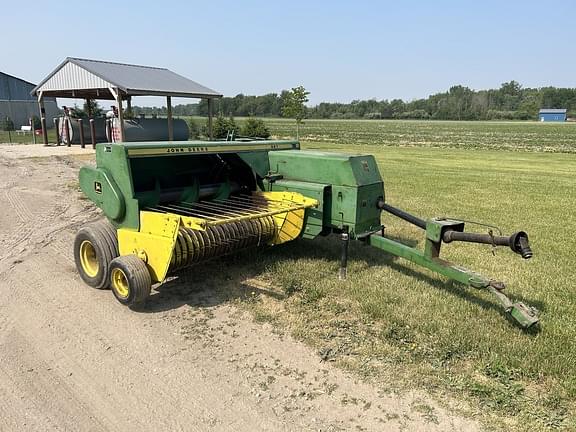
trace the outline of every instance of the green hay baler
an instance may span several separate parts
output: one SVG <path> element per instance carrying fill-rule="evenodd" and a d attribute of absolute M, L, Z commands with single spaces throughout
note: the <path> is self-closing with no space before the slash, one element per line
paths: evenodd
<path fill-rule="evenodd" d="M 526 260 L 532 256 L 526 233 L 520 231 L 510 236 L 466 232 L 464 221 L 443 219 L 423 220 L 386 203 L 383 181 L 374 157 L 370 155 L 355 155 L 301 150 L 298 141 L 246 141 L 103 143 L 96 146 L 96 167 L 83 167 L 80 171 L 80 188 L 105 214 L 107 221 L 92 224 L 79 229 L 74 246 L 75 261 L 80 275 L 87 284 L 96 288 L 111 288 L 118 301 L 129 306 L 141 305 L 150 294 L 152 284 L 162 282 L 169 275 L 194 265 L 248 248 L 274 246 L 300 238 L 309 239 L 336 233 L 341 239 L 341 255 L 340 278 L 345 278 L 349 240 L 358 240 L 385 252 L 403 258 L 470 287 L 489 290 L 502 305 L 504 311 L 522 327 L 529 328 L 538 322 L 536 310 L 520 302 L 512 302 L 503 292 L 504 284 L 439 258 L 442 244 L 458 241 L 506 246 Z M 425 250 L 416 249 L 386 237 L 382 223 L 382 212 L 396 216 L 422 229 L 425 236 Z"/>

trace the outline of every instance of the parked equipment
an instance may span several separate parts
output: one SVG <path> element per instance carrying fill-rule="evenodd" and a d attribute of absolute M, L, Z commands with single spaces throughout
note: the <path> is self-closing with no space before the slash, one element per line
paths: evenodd
<path fill-rule="evenodd" d="M 96 150 L 96 167 L 87 166 L 80 169 L 80 185 L 83 191 L 104 213 L 108 220 L 84 227 L 78 232 L 74 247 L 76 265 L 82 278 L 87 284 L 97 288 L 110 288 L 121 303 L 131 306 L 144 302 L 150 293 L 151 284 L 163 281 L 168 275 L 193 265 L 250 247 L 277 245 L 298 238 L 312 239 L 320 235 L 340 234 L 342 244 L 340 277 L 345 279 L 349 240 L 357 240 L 408 260 L 471 287 L 485 289 L 494 294 L 509 315 L 523 328 L 531 327 L 539 321 L 536 310 L 520 302 L 513 302 L 502 292 L 505 285 L 439 258 L 442 244 L 457 241 L 507 246 L 527 260 L 532 256 L 527 234 L 521 231 L 508 237 L 464 232 L 464 221 L 444 219 L 423 220 L 386 203 L 383 181 L 373 156 L 332 153 L 300 150 L 298 141 L 187 141 L 98 144 Z M 425 231 L 425 248 L 420 251 L 385 236 L 381 218 L 383 211 L 401 218 Z"/>

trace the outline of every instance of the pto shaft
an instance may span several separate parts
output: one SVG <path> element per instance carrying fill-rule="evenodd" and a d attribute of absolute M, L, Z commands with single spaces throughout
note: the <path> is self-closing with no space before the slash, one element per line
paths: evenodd
<path fill-rule="evenodd" d="M 426 221 L 415 216 L 409 213 L 385 203 L 384 200 L 380 199 L 377 204 L 378 208 L 394 215 L 422 229 L 426 230 Z"/>
<path fill-rule="evenodd" d="M 515 233 L 508 237 L 504 236 L 494 236 L 489 234 L 471 233 L 449 230 L 444 232 L 442 239 L 445 243 L 449 243 L 453 241 L 458 241 L 474 243 L 489 244 L 496 246 L 509 246 L 512 251 L 520 255 L 525 259 L 529 259 L 534 255 L 530 247 L 527 234 L 522 231 Z"/>

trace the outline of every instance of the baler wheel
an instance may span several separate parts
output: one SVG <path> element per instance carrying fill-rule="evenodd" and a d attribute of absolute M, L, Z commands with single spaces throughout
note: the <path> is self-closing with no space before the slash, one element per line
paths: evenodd
<path fill-rule="evenodd" d="M 99 289 L 109 288 L 109 272 L 110 264 L 114 258 L 118 256 L 118 247 L 116 233 L 111 224 L 107 221 L 102 221 L 91 224 L 84 227 L 79 230 L 76 236 L 74 244 L 74 255 L 76 267 L 82 279 L 90 286 Z"/>
<path fill-rule="evenodd" d="M 150 294 L 151 288 L 151 277 L 148 269 L 145 263 L 135 255 L 126 255 L 115 258 L 111 263 L 110 268 L 110 284 L 115 297 L 121 303 L 128 306 L 135 306 L 144 303 Z"/>

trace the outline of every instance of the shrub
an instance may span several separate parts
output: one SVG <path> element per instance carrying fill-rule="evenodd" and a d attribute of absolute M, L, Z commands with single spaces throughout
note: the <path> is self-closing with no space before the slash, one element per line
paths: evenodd
<path fill-rule="evenodd" d="M 188 127 L 189 131 L 189 139 L 198 139 L 200 134 L 200 129 L 197 122 L 192 118 L 189 118 L 187 122 Z"/>
<path fill-rule="evenodd" d="M 379 112 L 369 112 L 371 113 L 366 113 L 364 116 L 365 119 L 380 119 L 382 118 L 382 114 Z"/>
<path fill-rule="evenodd" d="M 241 131 L 241 135 L 247 137 L 270 138 L 270 132 L 263 120 L 252 117 L 249 117 L 242 126 Z"/>
<path fill-rule="evenodd" d="M 514 117 L 514 119 L 521 120 L 530 120 L 534 118 L 531 114 L 526 111 L 516 111 Z"/>
<path fill-rule="evenodd" d="M 39 117 L 37 116 L 33 116 L 32 119 L 32 125 L 34 130 L 37 130 L 42 128 L 41 121 Z"/>
<path fill-rule="evenodd" d="M 399 119 L 427 119 L 431 118 L 427 111 L 420 109 L 416 109 L 418 110 L 408 111 L 404 112 L 394 113 L 393 117 Z"/>
<path fill-rule="evenodd" d="M 8 117 L 7 117 L 2 121 L 0 122 L 0 126 L 3 131 L 13 131 L 15 130 L 13 121 Z"/>
<path fill-rule="evenodd" d="M 221 139 L 227 137 L 229 133 L 237 132 L 239 128 L 238 128 L 233 117 L 225 118 L 221 113 L 213 120 L 213 134 L 214 138 Z M 206 135 L 208 135 L 208 121 L 207 119 L 206 128 Z"/>

